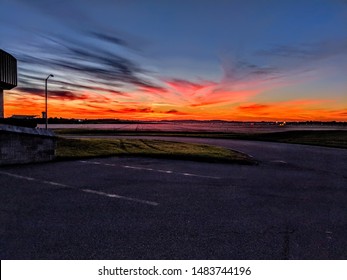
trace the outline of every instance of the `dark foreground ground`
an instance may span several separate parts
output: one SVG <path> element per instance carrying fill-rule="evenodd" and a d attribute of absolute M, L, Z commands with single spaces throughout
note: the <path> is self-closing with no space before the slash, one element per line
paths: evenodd
<path fill-rule="evenodd" d="M 347 259 L 347 150 L 275 143 L 187 138 L 183 141 L 201 142 L 229 147 L 251 154 L 262 162 L 257 166 L 203 163 L 185 161 L 137 158 L 108 158 L 6 167 L 0 168 L 0 259 Z"/>

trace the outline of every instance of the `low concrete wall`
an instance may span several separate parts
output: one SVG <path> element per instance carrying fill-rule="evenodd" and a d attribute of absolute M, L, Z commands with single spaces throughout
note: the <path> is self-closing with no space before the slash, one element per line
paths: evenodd
<path fill-rule="evenodd" d="M 5 125 L 0 125 L 0 165 L 39 162 L 49 161 L 55 159 L 56 137 L 52 131 L 41 129 L 37 129 Z"/>
<path fill-rule="evenodd" d="M 4 89 L 0 88 L 0 118 L 4 118 L 4 97 L 3 90 Z"/>

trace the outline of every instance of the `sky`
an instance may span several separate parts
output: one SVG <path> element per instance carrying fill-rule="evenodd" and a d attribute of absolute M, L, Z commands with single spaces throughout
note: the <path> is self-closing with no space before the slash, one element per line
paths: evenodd
<path fill-rule="evenodd" d="M 5 92 L 5 117 L 21 114 L 40 116 L 44 108 L 45 80 L 50 73 L 55 76 L 48 79 L 48 116 L 83 119 L 108 118 L 135 120 L 184 120 L 285 121 L 347 121 L 347 0 L 145 0 L 0 0 L 0 48 L 16 57 L 18 62 L 18 87 Z"/>

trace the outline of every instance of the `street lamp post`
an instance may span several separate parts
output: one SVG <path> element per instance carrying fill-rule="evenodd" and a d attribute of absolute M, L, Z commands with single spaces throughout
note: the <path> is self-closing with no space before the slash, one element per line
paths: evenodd
<path fill-rule="evenodd" d="M 54 77 L 54 75 L 50 74 L 45 80 L 45 128 L 47 131 L 48 127 L 48 101 L 47 84 L 48 80 L 50 77 Z"/>

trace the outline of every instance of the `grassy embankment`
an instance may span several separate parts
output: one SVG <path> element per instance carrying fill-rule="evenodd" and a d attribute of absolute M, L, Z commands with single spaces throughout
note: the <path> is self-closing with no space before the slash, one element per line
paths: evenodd
<path fill-rule="evenodd" d="M 94 157 L 113 156 L 140 156 L 161 158 L 174 159 L 180 159 L 209 162 L 233 163 L 248 164 L 254 164 L 257 162 L 245 154 L 219 147 L 209 145 L 195 144 L 177 142 L 154 140 L 128 139 L 74 139 L 58 138 L 56 154 L 58 159 L 70 159 Z"/>
<path fill-rule="evenodd" d="M 230 139 L 247 140 L 264 141 L 275 142 L 290 143 L 311 145 L 332 147 L 341 148 L 347 148 L 347 130 L 315 131 L 310 130 L 302 131 L 289 131 L 270 133 L 256 133 L 252 134 L 240 133 L 200 132 L 172 132 L 150 131 L 130 131 L 108 130 L 98 130 L 76 129 L 59 129 L 54 131 L 59 135 L 60 135 L 107 136 L 163 136 L 186 137 L 200 137 L 209 138 Z"/>

